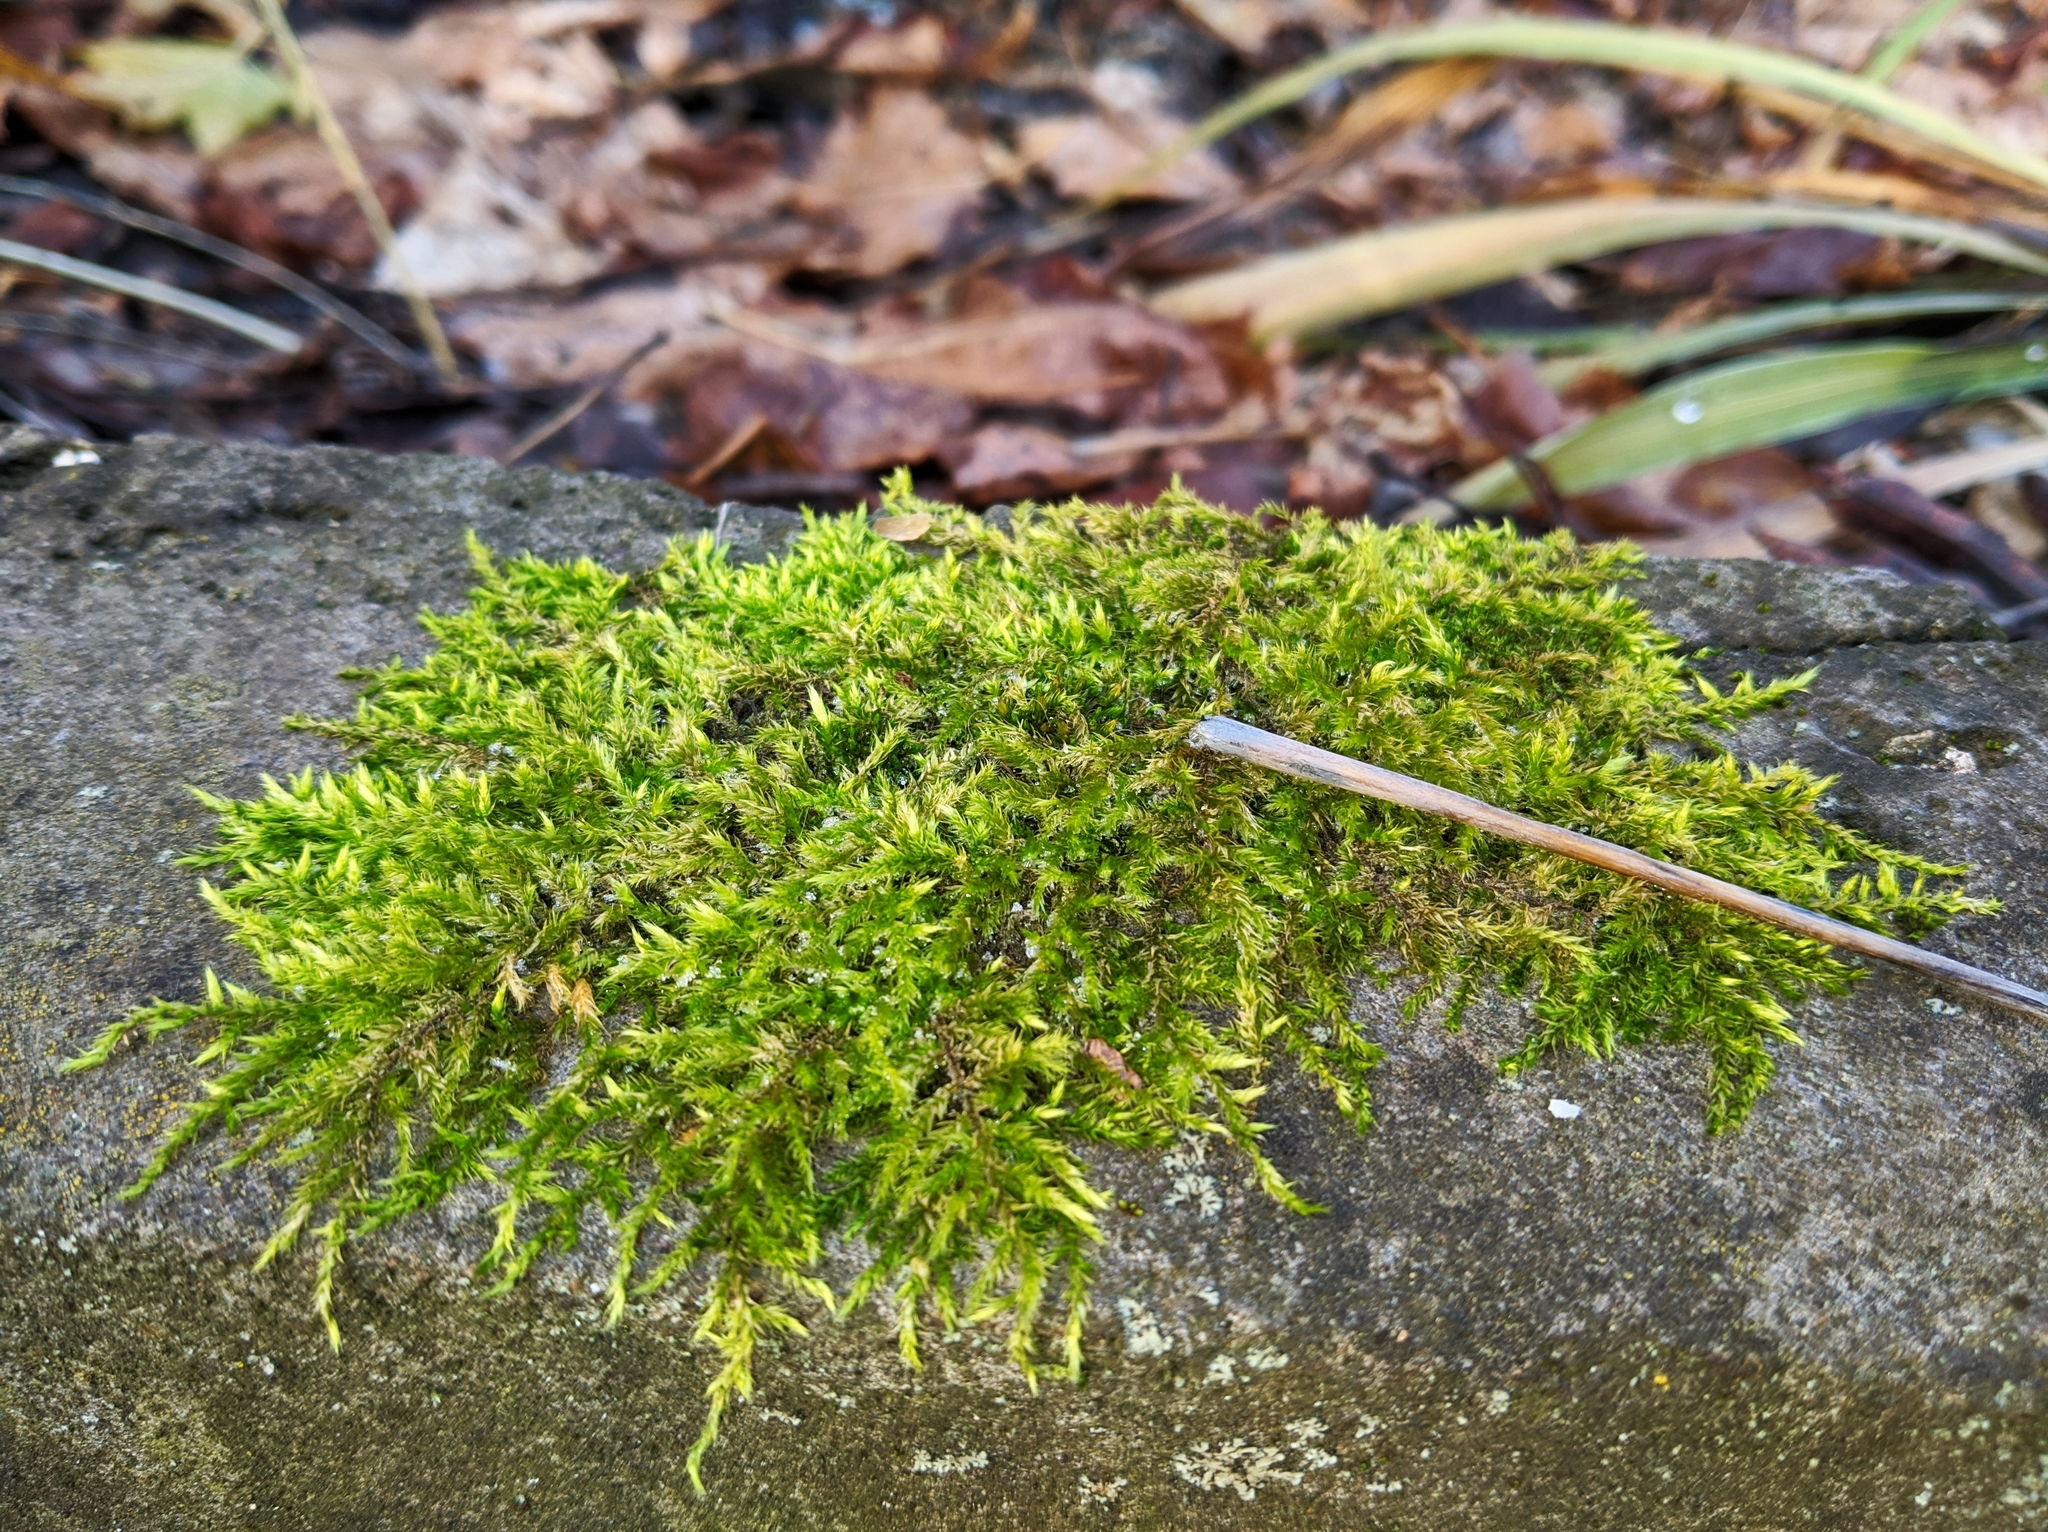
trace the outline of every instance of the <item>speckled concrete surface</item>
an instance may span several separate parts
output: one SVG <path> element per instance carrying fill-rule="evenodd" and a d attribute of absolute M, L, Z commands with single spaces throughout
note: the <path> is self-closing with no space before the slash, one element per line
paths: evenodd
<path fill-rule="evenodd" d="M 868 1316 L 781 1349 L 710 1459 L 710 1498 L 695 1500 L 680 1469 L 708 1371 L 681 1292 L 602 1330 L 578 1261 L 561 1262 L 511 1300 L 476 1301 L 466 1278 L 485 1233 L 461 1207 L 402 1231 L 349 1269 L 338 1358 L 306 1313 L 306 1270 L 248 1271 L 277 1189 L 196 1159 L 138 1205 L 110 1199 L 194 1079 L 181 1046 L 142 1046 L 86 1078 L 52 1072 L 106 1020 L 150 994 L 190 992 L 203 965 L 239 966 L 169 854 L 207 833 L 185 783 L 231 792 L 329 754 L 278 717 L 348 706 L 340 669 L 419 651 L 416 607 L 460 599 L 468 529 L 495 547 L 639 566 L 716 513 L 662 487 L 440 460 L 151 441 L 58 467 L 62 442 L 0 434 L 0 1528 L 548 1528 L 1309 1527 L 2021 1527 L 2047 1525 L 2048 1049 L 2038 1028 L 1893 975 L 1800 1014 L 1803 1035 L 1747 1131 L 1713 1142 L 1701 1132 L 1702 1061 L 1680 1052 L 1556 1066 L 1508 1090 L 1491 1069 L 1518 1018 L 1483 1006 L 1463 1032 L 1398 1024 L 1396 995 L 1360 994 L 1392 1055 L 1377 1081 L 1381 1127 L 1361 1139 L 1284 1073 L 1267 1104 L 1275 1156 L 1329 1212 L 1307 1220 L 1271 1208 L 1223 1157 L 1103 1158 L 1102 1175 L 1126 1202 L 1101 1263 L 1088 1382 L 1029 1395 L 992 1346 L 964 1337 L 912 1379 Z M 1837 812 L 1896 841 L 1970 861 L 2010 909 L 1935 939 L 2037 986 L 2048 981 L 2048 645 L 1998 643 L 1959 594 L 1778 565 L 1660 565 L 1637 592 L 1720 669 L 1822 667 L 1812 699 L 1753 724 L 1743 751 L 1838 771 Z M 735 547 L 772 549 L 792 519 L 728 510 Z M 1549 1115 L 1552 1094 L 1585 1108 L 1572 1122 Z"/>

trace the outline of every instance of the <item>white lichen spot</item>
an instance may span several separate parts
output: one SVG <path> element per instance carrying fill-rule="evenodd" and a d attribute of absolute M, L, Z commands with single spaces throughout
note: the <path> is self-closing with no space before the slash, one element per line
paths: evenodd
<path fill-rule="evenodd" d="M 1506 1389 L 1493 1389 L 1488 1396 L 1487 1413 L 1491 1416 L 1499 1416 L 1507 1413 L 1511 1403 L 1511 1394 Z"/>
<path fill-rule="evenodd" d="M 1327 1434 L 1328 1426 L 1317 1417 L 1303 1417 L 1286 1423 L 1283 1428 L 1289 1436 L 1298 1461 L 1304 1470 L 1319 1470 L 1336 1466 L 1339 1460 L 1335 1455 L 1316 1444 Z"/>
<path fill-rule="evenodd" d="M 1287 1366 L 1290 1359 L 1289 1355 L 1269 1346 L 1254 1347 L 1245 1354 L 1246 1365 L 1256 1370 L 1265 1371 L 1275 1370 Z"/>
<path fill-rule="evenodd" d="M 2038 1523 L 2042 1518 L 2042 1508 L 2048 1507 L 2048 1452 L 2039 1456 L 2037 1469 L 2024 1475 L 2015 1483 L 2001 1493 L 2000 1503 L 2016 1509 L 2028 1509 L 2022 1520 Z"/>
<path fill-rule="evenodd" d="M 1375 1481 L 1366 1483 L 1363 1487 L 1367 1493 L 1398 1493 L 1402 1491 L 1403 1485 L 1401 1481 Z"/>
<path fill-rule="evenodd" d="M 1088 1504 L 1110 1505 L 1117 1502 L 1129 1481 L 1121 1476 L 1105 1480 L 1096 1480 L 1084 1475 L 1079 1482 L 1081 1498 Z"/>
<path fill-rule="evenodd" d="M 1928 1507 L 1933 1497 L 1934 1486 L 1932 1481 L 1924 1481 L 1922 1491 L 1914 1497 L 1914 1504 L 1923 1510 Z"/>
<path fill-rule="evenodd" d="M 1237 1381 L 1235 1364 L 1232 1357 L 1227 1353 L 1220 1353 L 1209 1362 L 1203 1381 L 1205 1385 L 1223 1384 L 1230 1385 Z"/>
<path fill-rule="evenodd" d="M 1549 1098 L 1548 1111 L 1552 1117 L 1561 1121 L 1573 1120 L 1581 1116 L 1583 1108 L 1579 1105 L 1562 1098 Z"/>
<path fill-rule="evenodd" d="M 914 1453 L 909 1472 L 940 1477 L 966 1473 L 988 1467 L 989 1460 L 986 1452 L 982 1451 L 933 1457 L 921 1448 Z"/>
<path fill-rule="evenodd" d="M 1949 1003 L 1938 997 L 1929 997 L 1925 1003 L 1927 1009 L 1937 1015 L 1947 1016 L 1963 1015 L 1963 1008 Z"/>
<path fill-rule="evenodd" d="M 1204 1140 L 1188 1135 L 1163 1161 L 1164 1168 L 1174 1177 L 1172 1189 L 1162 1201 L 1167 1208 L 1187 1204 L 1202 1220 L 1212 1220 L 1220 1214 L 1223 1205 L 1219 1184 L 1205 1169 L 1208 1146 Z"/>
<path fill-rule="evenodd" d="M 1157 1318 L 1147 1307 L 1130 1298 L 1118 1298 L 1117 1307 L 1123 1323 L 1127 1353 L 1140 1357 L 1154 1357 L 1166 1355 L 1172 1349 L 1172 1338 L 1164 1331 Z"/>
<path fill-rule="evenodd" d="M 1951 746 L 1945 750 L 1941 758 L 1941 764 L 1944 769 L 1957 774 L 1975 774 L 1978 769 L 1977 761 L 1971 753 Z"/>
<path fill-rule="evenodd" d="M 1362 1439 L 1375 1434 L 1383 1428 L 1383 1421 L 1378 1417 L 1370 1414 L 1361 1416 L 1359 1424 L 1354 1433 L 1354 1439 Z"/>
<path fill-rule="evenodd" d="M 802 1426 L 802 1418 L 773 1408 L 762 1407 L 756 1410 L 756 1414 L 763 1420 L 779 1423 L 792 1427 Z"/>
<path fill-rule="evenodd" d="M 1188 1453 L 1176 1455 L 1172 1461 L 1175 1474 L 1186 1482 L 1205 1491 L 1233 1490 L 1243 1502 L 1255 1500 L 1257 1489 L 1277 1483 L 1299 1486 L 1303 1473 L 1280 1467 L 1286 1455 L 1283 1448 L 1252 1445 L 1239 1438 L 1212 1447 L 1206 1442 L 1196 1442 Z"/>

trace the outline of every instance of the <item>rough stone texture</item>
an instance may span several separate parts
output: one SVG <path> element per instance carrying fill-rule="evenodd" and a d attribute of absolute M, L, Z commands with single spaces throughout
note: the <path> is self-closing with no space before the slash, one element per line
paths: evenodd
<path fill-rule="evenodd" d="M 1656 612 L 1663 628 L 1688 644 L 1775 654 L 1806 654 L 1864 644 L 1997 639 L 2001 634 L 1958 585 L 1912 586 L 1887 572 L 1865 568 L 1831 569 L 1752 560 L 1706 560 L 1653 557 L 1631 595 Z"/>
<path fill-rule="evenodd" d="M 194 1082 L 187 1043 L 143 1046 L 83 1078 L 53 1072 L 107 1020 L 152 994 L 190 994 L 204 964 L 243 968 L 169 856 L 207 833 L 184 784 L 246 793 L 260 776 L 332 759 L 323 742 L 277 730 L 281 714 L 348 707 L 339 669 L 421 650 L 414 610 L 461 597 L 467 530 L 494 547 L 644 566 L 674 533 L 720 524 L 736 546 L 772 551 L 795 518 L 701 503 L 657 486 L 435 459 L 150 440 L 58 467 L 59 441 L 0 435 L 0 1528 L 568 1528 L 1333 1527 L 1692 1528 L 2038 1526 L 2048 1522 L 2048 1430 L 2039 1383 L 2048 1353 L 2048 1052 L 2038 1027 L 1890 974 L 1799 1017 L 1805 1036 L 1746 1131 L 1712 1142 L 1701 1132 L 1702 1061 L 1684 1053 L 1569 1060 L 1511 1090 L 1492 1071 L 1518 1016 L 1494 1003 L 1459 1033 L 1398 1023 L 1396 996 L 1360 995 L 1392 1053 L 1376 1087 L 1382 1126 L 1360 1138 L 1284 1072 L 1268 1104 L 1274 1156 L 1329 1212 L 1307 1220 L 1272 1208 L 1222 1155 L 1102 1159 L 1123 1205 L 1101 1262 L 1087 1383 L 1030 1396 L 984 1337 L 936 1345 L 924 1375 L 906 1376 L 871 1315 L 769 1357 L 756 1401 L 732 1414 L 699 1502 L 680 1470 L 709 1370 L 680 1291 L 601 1329 L 582 1261 L 564 1260 L 509 1300 L 477 1302 L 466 1269 L 486 1238 L 471 1207 L 418 1223 L 350 1264 L 338 1358 L 309 1317 L 304 1263 L 251 1273 L 277 1187 L 197 1157 L 138 1205 L 111 1198 Z M 1760 669 L 1821 665 L 1812 699 L 1755 724 L 1743 749 L 1840 772 L 1839 813 L 1896 841 L 1970 861 L 2010 908 L 1934 941 L 2039 986 L 2048 978 L 2048 646 L 1988 639 L 1961 598 L 1863 575 L 1673 562 L 1637 588 L 1689 644 L 1776 652 Z M 1576 1121 L 1551 1117 L 1551 1095 L 1585 1107 Z"/>

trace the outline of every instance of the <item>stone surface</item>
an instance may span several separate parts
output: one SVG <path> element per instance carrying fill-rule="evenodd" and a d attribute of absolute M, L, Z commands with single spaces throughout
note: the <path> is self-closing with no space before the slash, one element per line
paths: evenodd
<path fill-rule="evenodd" d="M 0 1526 L 7 1528 L 957 1528 L 994 1526 L 1723 1528 L 2047 1525 L 2048 1051 L 2039 1027 L 1897 975 L 1877 974 L 1846 1000 L 1806 1006 L 1777 1083 L 1743 1133 L 1709 1141 L 1701 1130 L 1702 1061 L 1685 1053 L 1569 1059 L 1509 1090 L 1492 1071 L 1518 1016 L 1495 1002 L 1458 1033 L 1398 1023 L 1396 995 L 1360 995 L 1391 1053 L 1376 1086 L 1382 1125 L 1361 1138 L 1283 1071 L 1266 1106 L 1275 1158 L 1329 1212 L 1303 1219 L 1271 1207 L 1224 1156 L 1103 1157 L 1102 1175 L 1124 1201 L 1100 1261 L 1087 1383 L 1028 1393 L 985 1337 L 934 1345 L 924 1374 L 906 1375 L 871 1314 L 780 1349 L 708 1461 L 710 1498 L 695 1500 L 681 1469 L 708 1373 L 687 1290 L 645 1304 L 607 1332 L 572 1258 L 505 1300 L 476 1300 L 466 1272 L 487 1235 L 467 1208 L 410 1226 L 350 1263 L 339 1308 L 348 1343 L 334 1356 L 308 1312 L 304 1263 L 251 1272 L 278 1188 L 198 1155 L 139 1204 L 112 1199 L 194 1080 L 184 1044 L 143 1045 L 87 1077 L 53 1072 L 106 1021 L 149 995 L 192 993 L 202 966 L 241 967 L 170 854 L 207 834 L 186 783 L 228 793 L 331 754 L 277 719 L 349 706 L 339 669 L 421 652 L 415 609 L 460 599 L 470 530 L 494 547 L 644 566 L 673 534 L 720 525 L 736 545 L 770 552 L 796 523 L 787 513 L 711 507 L 658 486 L 461 461 L 149 440 L 60 467 L 62 443 L 21 431 L 0 437 Z M 2048 977 L 2048 645 L 1996 641 L 1955 593 L 1778 566 L 1667 564 L 1636 588 L 1681 638 L 1772 674 L 1818 662 L 1813 697 L 1753 725 L 1742 749 L 1839 773 L 1838 812 L 1893 841 L 1968 860 L 2009 909 L 1933 940 L 2039 987 Z"/>

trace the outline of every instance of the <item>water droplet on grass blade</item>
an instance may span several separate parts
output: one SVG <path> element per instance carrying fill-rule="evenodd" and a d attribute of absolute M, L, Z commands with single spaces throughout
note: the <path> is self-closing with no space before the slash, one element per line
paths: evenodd
<path fill-rule="evenodd" d="M 1695 424 L 1703 418 L 1704 412 L 1703 406 L 1696 400 L 1688 397 L 1679 399 L 1673 403 L 1671 412 L 1673 419 L 1682 424 Z"/>

